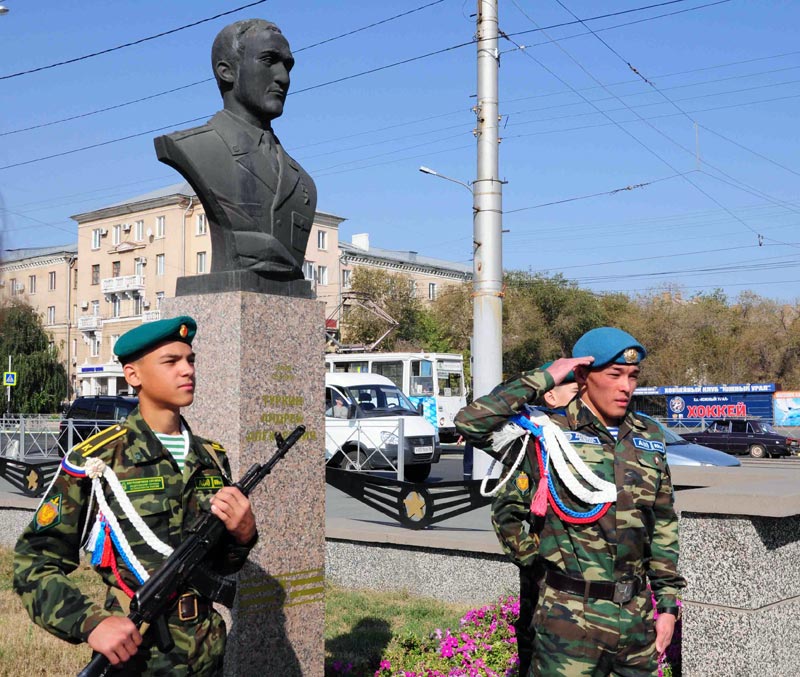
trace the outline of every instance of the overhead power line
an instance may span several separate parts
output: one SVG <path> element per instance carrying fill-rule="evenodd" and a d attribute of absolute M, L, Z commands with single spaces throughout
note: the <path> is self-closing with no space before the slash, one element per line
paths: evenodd
<path fill-rule="evenodd" d="M 6 80 L 78 62 L 140 44 L 196 26 L 242 10 L 248 8 L 265 3 L 268 0 L 256 0 L 256 1 L 185 25 L 136 40 L 92 53 L 59 62 L 6 75 L 0 76 L 0 80 Z"/>

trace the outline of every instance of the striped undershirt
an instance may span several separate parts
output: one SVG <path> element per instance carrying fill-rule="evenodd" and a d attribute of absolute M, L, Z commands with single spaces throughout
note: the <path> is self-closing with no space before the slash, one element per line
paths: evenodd
<path fill-rule="evenodd" d="M 188 449 L 188 435 L 186 430 L 182 425 L 182 434 L 178 435 L 171 435 L 155 432 L 156 436 L 162 444 L 170 453 L 181 471 L 183 470 Z"/>
<path fill-rule="evenodd" d="M 616 441 L 618 439 L 619 431 L 619 427 L 617 426 L 606 426 L 606 428 L 611 435 Z"/>

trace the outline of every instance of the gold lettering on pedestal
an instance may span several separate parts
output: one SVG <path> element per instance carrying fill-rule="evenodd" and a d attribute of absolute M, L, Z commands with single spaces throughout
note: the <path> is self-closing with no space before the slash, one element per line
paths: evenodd
<path fill-rule="evenodd" d="M 247 431 L 245 437 L 246 442 L 257 442 L 272 441 L 276 431 L 286 436 L 297 426 L 305 423 L 304 413 L 306 408 L 305 397 L 297 395 L 272 394 L 264 394 L 260 396 L 261 405 L 264 409 L 258 420 L 267 428 L 254 428 Z M 291 365 L 277 365 L 273 377 L 277 380 L 293 380 L 294 376 Z M 317 431 L 307 429 L 302 440 L 315 441 L 319 438 Z M 274 411 L 278 409 L 283 411 Z"/>

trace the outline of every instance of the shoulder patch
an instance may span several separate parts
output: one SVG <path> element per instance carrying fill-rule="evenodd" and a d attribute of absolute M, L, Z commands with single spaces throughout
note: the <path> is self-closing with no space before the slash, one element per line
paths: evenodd
<path fill-rule="evenodd" d="M 62 494 L 56 494 L 50 498 L 47 502 L 43 503 L 37 511 L 34 518 L 34 528 L 36 532 L 55 526 L 60 523 L 62 512 Z"/>
<path fill-rule="evenodd" d="M 214 441 L 211 441 L 210 443 L 213 449 L 219 452 L 226 453 L 226 451 L 224 447 L 219 443 Z"/>
<path fill-rule="evenodd" d="M 78 453 L 84 457 L 91 455 L 94 452 L 126 433 L 127 429 L 118 423 L 93 435 L 74 447 L 73 451 Z"/>
<path fill-rule="evenodd" d="M 665 445 L 661 442 L 657 440 L 650 440 L 634 437 L 633 442 L 635 447 L 642 450 L 659 452 L 663 454 L 665 453 Z"/>

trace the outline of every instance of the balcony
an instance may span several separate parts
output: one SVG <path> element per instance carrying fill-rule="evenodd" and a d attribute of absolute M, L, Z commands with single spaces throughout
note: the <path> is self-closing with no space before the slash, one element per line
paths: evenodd
<path fill-rule="evenodd" d="M 157 321 L 161 319 L 161 314 L 160 310 L 147 310 L 142 313 L 142 323 Z"/>
<path fill-rule="evenodd" d="M 131 298 L 143 294 L 145 286 L 145 279 L 143 275 L 131 275 L 125 276 L 106 278 L 101 280 L 101 289 L 103 294 L 107 296 L 114 295 L 125 295 Z"/>
<path fill-rule="evenodd" d="M 78 318 L 77 326 L 79 331 L 92 332 L 100 330 L 102 326 L 102 320 L 99 316 L 93 315 L 83 315 Z"/>

